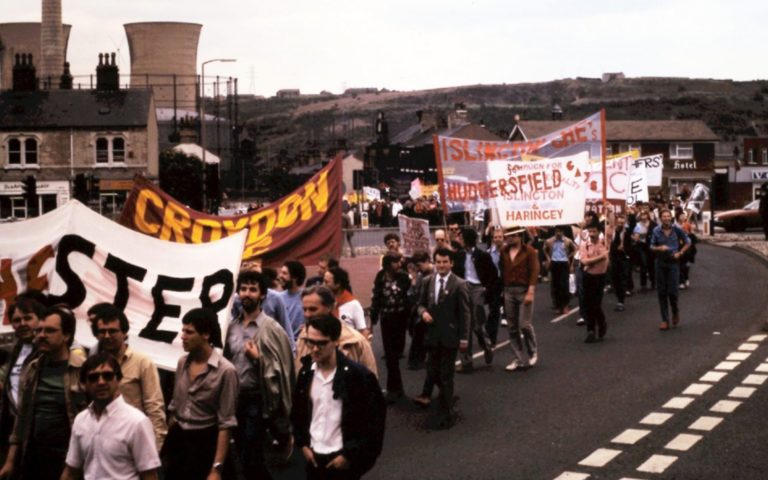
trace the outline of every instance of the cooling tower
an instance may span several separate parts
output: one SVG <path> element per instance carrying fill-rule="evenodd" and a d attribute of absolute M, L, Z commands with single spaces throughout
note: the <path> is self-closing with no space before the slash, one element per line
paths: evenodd
<path fill-rule="evenodd" d="M 62 7 L 61 0 L 42 0 L 42 6 L 41 41 L 41 55 L 37 72 L 42 84 L 47 85 L 51 88 L 58 88 L 65 60 L 64 33 L 62 21 Z"/>
<path fill-rule="evenodd" d="M 198 24 L 173 22 L 144 22 L 124 24 L 129 46 L 131 63 L 131 88 L 153 88 L 156 108 L 174 108 L 174 91 L 177 109 L 196 111 L 196 97 L 197 53 L 199 37 L 202 25 Z"/>
<path fill-rule="evenodd" d="M 41 22 L 27 22 L 23 23 L 0 23 L 0 90 L 7 90 L 12 88 L 12 73 L 15 54 L 28 53 L 33 54 L 33 61 L 37 69 L 38 77 L 43 78 L 40 73 L 41 61 Z M 66 54 L 71 25 L 63 25 L 63 37 L 64 59 Z M 53 86 L 58 86 L 60 78 L 56 77 Z M 63 59 L 59 71 L 63 70 Z"/>

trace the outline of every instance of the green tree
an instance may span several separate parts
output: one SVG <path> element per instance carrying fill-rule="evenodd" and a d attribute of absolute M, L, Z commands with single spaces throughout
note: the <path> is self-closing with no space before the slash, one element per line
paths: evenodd
<path fill-rule="evenodd" d="M 202 161 L 196 157 L 172 150 L 168 150 L 160 154 L 159 163 L 159 174 L 160 188 L 179 201 L 196 210 L 202 210 L 202 178 L 203 172 Z"/>

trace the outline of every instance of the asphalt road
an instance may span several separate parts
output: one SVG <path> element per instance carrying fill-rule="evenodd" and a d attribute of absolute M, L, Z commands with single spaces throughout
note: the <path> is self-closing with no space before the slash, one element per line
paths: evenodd
<path fill-rule="evenodd" d="M 435 431 L 424 428 L 429 413 L 405 400 L 389 408 L 384 453 L 366 479 L 619 479 L 624 478 L 647 479 L 768 479 L 768 386 L 759 384 L 768 374 L 768 339 L 762 339 L 761 328 L 768 315 L 768 279 L 766 264 L 752 256 L 724 248 L 702 245 L 691 275 L 692 288 L 681 292 L 681 325 L 675 330 L 660 333 L 658 306 L 654 292 L 635 295 L 627 299 L 625 312 L 614 312 L 615 296 L 607 293 L 603 305 L 610 323 L 606 341 L 596 344 L 584 344 L 585 329 L 575 325 L 576 313 L 554 323 L 547 283 L 538 286 L 534 323 L 540 346 L 540 362 L 533 370 L 509 373 L 503 368 L 512 359 L 508 346 L 500 348 L 492 365 L 484 368 L 482 358 L 475 359 L 475 373 L 456 376 L 460 421 L 449 431 Z M 357 293 L 366 301 L 375 260 L 360 258 L 347 265 L 357 282 Z M 407 394 L 419 394 L 425 371 L 403 371 Z M 653 412 L 669 418 L 661 425 L 642 423 Z M 280 473 L 279 478 L 301 478 L 296 466 Z M 716 408 L 737 406 L 732 413 L 710 410 Z M 378 337 L 375 346 L 378 357 L 383 352 Z M 381 358 L 380 375 L 387 375 Z M 692 428 L 706 428 L 720 421 L 711 431 Z M 501 332 L 499 341 L 506 340 L 506 332 Z M 730 357 L 733 364 L 720 364 Z"/>

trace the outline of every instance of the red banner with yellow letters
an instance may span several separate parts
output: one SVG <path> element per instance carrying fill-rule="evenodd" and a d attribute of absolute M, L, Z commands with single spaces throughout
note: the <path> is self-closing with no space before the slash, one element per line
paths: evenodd
<path fill-rule="evenodd" d="M 249 230 L 242 256 L 243 260 L 261 259 L 264 265 L 277 266 L 288 260 L 297 260 L 305 264 L 314 264 L 322 254 L 327 253 L 337 256 L 341 250 L 342 238 L 341 224 L 342 208 L 342 163 L 338 157 L 316 174 L 303 186 L 277 201 L 252 212 L 237 216 L 216 216 L 190 209 L 170 196 L 144 177 L 136 177 L 132 190 L 122 212 L 120 224 L 158 239 L 180 243 L 203 243 L 218 240 L 245 229 Z"/>

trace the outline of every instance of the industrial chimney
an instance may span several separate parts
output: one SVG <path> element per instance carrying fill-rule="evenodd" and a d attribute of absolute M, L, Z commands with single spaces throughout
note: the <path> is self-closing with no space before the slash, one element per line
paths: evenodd
<path fill-rule="evenodd" d="M 41 42 L 41 55 L 39 76 L 44 89 L 50 89 L 57 88 L 58 83 L 63 72 L 63 67 L 65 60 L 65 53 L 64 30 L 62 22 L 62 9 L 61 0 L 42 0 L 42 7 Z"/>

